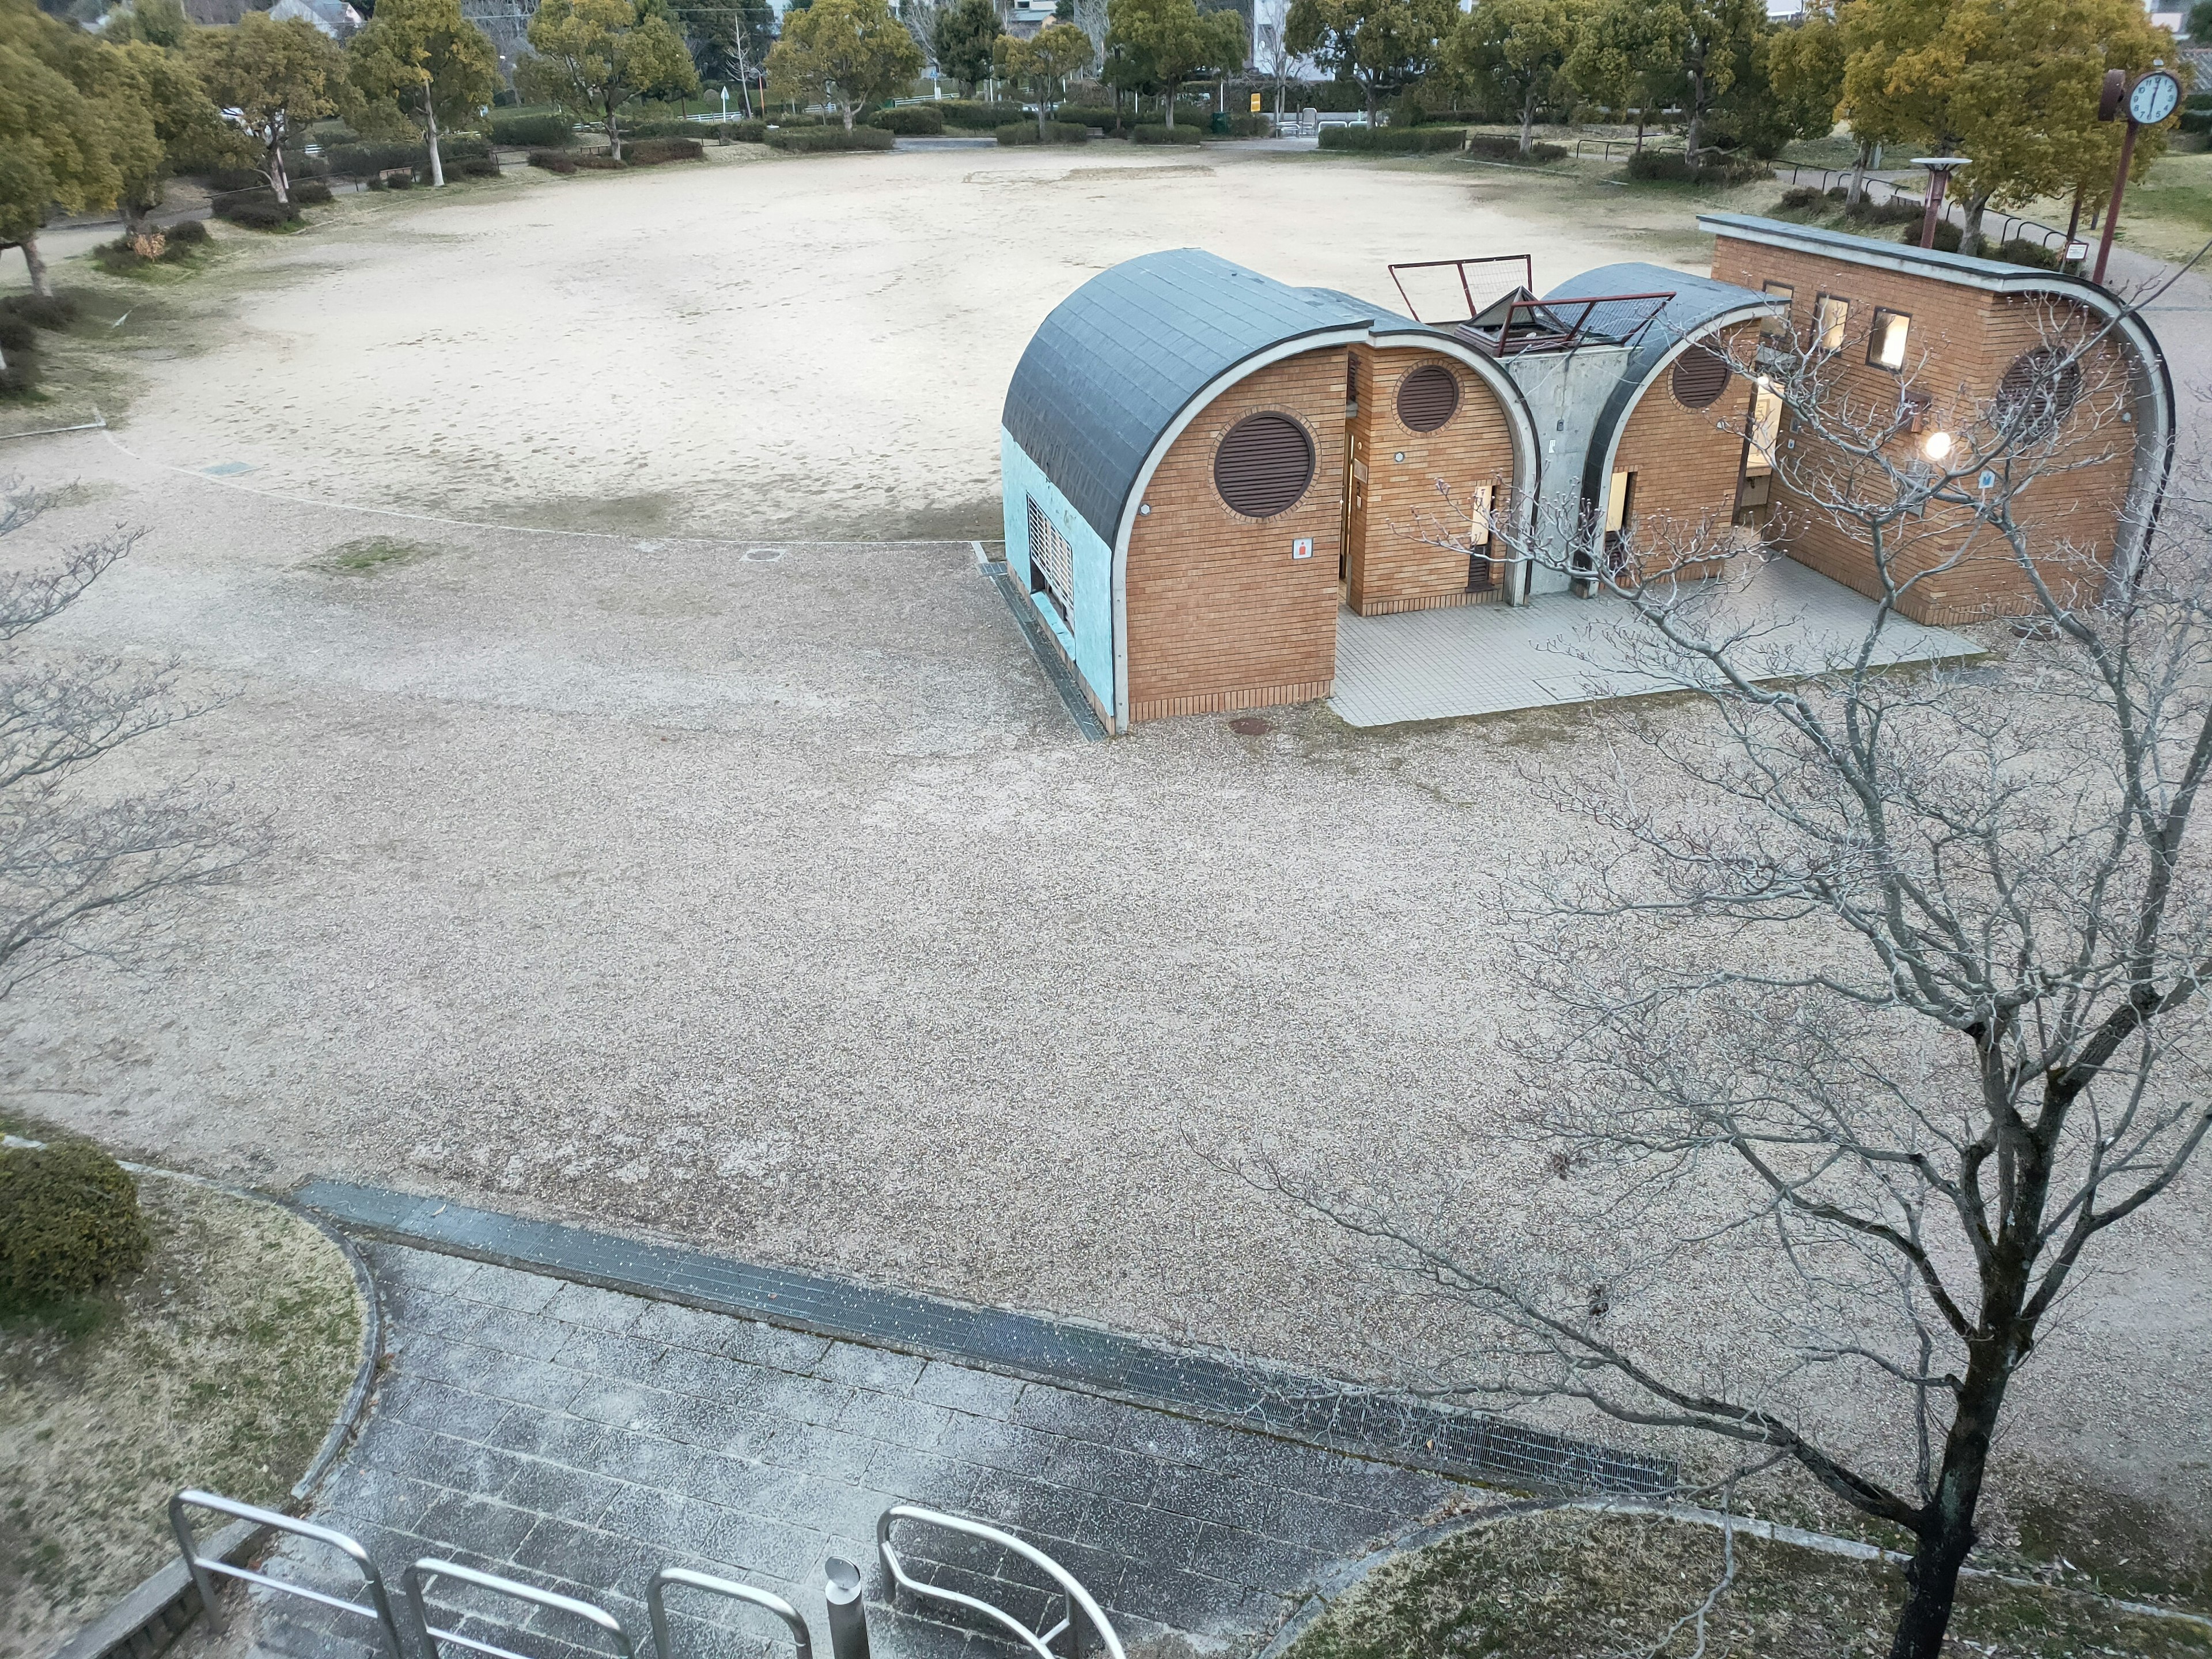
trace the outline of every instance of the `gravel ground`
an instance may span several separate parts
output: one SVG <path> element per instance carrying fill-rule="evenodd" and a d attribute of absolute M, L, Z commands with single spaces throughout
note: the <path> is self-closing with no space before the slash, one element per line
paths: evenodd
<path fill-rule="evenodd" d="M 356 271 L 339 238 L 301 252 L 269 302 L 287 319 L 157 375 L 127 429 L 11 445 L 4 460 L 39 483 L 82 486 L 36 533 L 47 545 L 122 519 L 155 532 L 65 626 L 84 648 L 173 651 L 235 700 L 136 757 L 150 771 L 220 778 L 275 823 L 275 849 L 249 884 L 184 918 L 176 972 L 135 978 L 86 965 L 20 998 L 4 1076 L 26 1104 L 144 1156 L 273 1185 L 322 1174 L 419 1188 L 1315 1364 L 1359 1364 L 1391 1331 L 1367 1280 L 1335 1248 L 1208 1163 L 1270 1147 L 1344 1170 L 1425 1171 L 1475 1147 L 1474 1211 L 1520 1206 L 1513 1164 L 1483 1156 L 1528 1080 L 1498 1075 L 1494 1036 L 1518 1008 L 1480 872 L 1530 849 L 1572 848 L 1580 826 L 1538 805 L 1522 773 L 1573 763 L 1558 714 L 1355 734 L 1316 706 L 1244 738 L 1215 719 L 1163 722 L 1109 745 L 1079 743 L 965 543 L 701 540 L 489 527 L 337 505 L 387 499 L 422 515 L 447 509 L 439 471 L 465 439 L 506 456 L 574 428 L 526 475 L 582 493 L 679 490 L 681 466 L 596 441 L 630 381 L 573 380 L 562 337 L 533 358 L 505 322 L 429 327 L 337 371 L 301 352 L 310 319 L 431 287 L 472 213 L 527 215 L 478 228 L 511 250 L 530 216 L 630 201 L 542 182 L 400 220 Z M 2129 1238 L 2027 1373 L 2013 1452 L 2186 1516 L 2212 1514 L 2212 1388 L 2199 1358 L 2212 1333 L 2212 1225 L 2196 1196 Z M 783 313 L 785 341 L 833 331 L 819 378 L 850 394 L 874 342 L 906 355 L 884 394 L 896 419 L 838 432 L 806 416 L 820 388 L 709 418 L 725 360 L 686 347 L 681 313 L 639 306 L 620 324 L 727 451 L 671 523 L 755 526 L 763 445 L 799 444 L 806 464 L 884 442 L 901 459 L 878 499 L 956 505 L 990 476 L 969 441 L 991 427 L 1020 311 L 918 307 L 910 338 L 859 301 Z M 1035 313 L 1139 237 L 1125 203 L 1092 240 L 1038 267 L 1030 222 L 981 212 Z M 1233 218 L 1223 250 L 1302 280 L 1338 281 L 1349 258 L 1310 201 L 1302 224 Z M 1444 199 L 1432 173 L 1314 164 L 1358 222 Z M 890 161 L 854 162 L 855 236 L 888 239 L 908 212 Z M 1466 217 L 1356 251 L 1362 267 L 1492 236 L 1519 240 L 1521 226 Z M 1010 280 L 988 260 L 916 274 L 939 297 Z M 647 215 L 623 221 L 625 269 L 652 272 Z M 1170 191 L 1144 245 L 1196 239 Z M 572 214 L 530 270 L 552 274 L 580 229 Z M 814 529 L 835 527 L 854 486 L 830 481 Z M 222 481 L 186 470 L 238 459 L 260 468 Z M 793 204 L 763 234 L 805 240 Z M 289 364 L 281 409 L 255 392 Z M 1256 180 L 1305 162 L 1236 162 Z M 1269 261 L 1297 234 L 1308 265 Z"/>

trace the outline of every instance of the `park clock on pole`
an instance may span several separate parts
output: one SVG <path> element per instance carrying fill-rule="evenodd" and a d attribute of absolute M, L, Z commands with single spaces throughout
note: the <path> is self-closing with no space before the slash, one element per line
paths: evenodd
<path fill-rule="evenodd" d="M 2181 90 L 2176 76 L 2160 70 L 2144 76 L 2137 81 L 2127 97 L 2130 118 L 2139 126 L 2157 125 L 2172 113 L 2180 100 Z"/>

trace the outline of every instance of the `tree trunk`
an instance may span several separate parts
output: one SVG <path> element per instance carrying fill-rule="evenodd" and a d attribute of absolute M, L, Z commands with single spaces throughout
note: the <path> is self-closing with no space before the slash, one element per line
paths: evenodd
<path fill-rule="evenodd" d="M 1175 127 L 1175 105 L 1180 82 L 1170 81 L 1167 84 L 1165 98 L 1165 126 L 1171 131 Z"/>
<path fill-rule="evenodd" d="M 1686 161 L 1693 168 L 1697 167 L 1702 134 L 1702 122 L 1705 103 L 1703 76 L 1693 74 L 1689 77 L 1690 91 L 1686 132 Z"/>
<path fill-rule="evenodd" d="M 47 268 L 38 246 L 37 234 L 33 231 L 17 244 L 23 252 L 33 293 L 41 297 L 52 298 Z"/>
<path fill-rule="evenodd" d="M 1040 143 L 1043 143 L 1046 137 L 1047 118 L 1046 99 L 1044 89 L 1041 87 L 1037 104 L 1037 123 Z"/>
<path fill-rule="evenodd" d="M 1973 199 L 1968 206 L 1959 251 L 1962 256 L 1978 257 L 1982 252 L 1984 218 L 1990 197 L 1985 194 Z"/>
<path fill-rule="evenodd" d="M 1864 198 L 1867 173 L 1870 155 L 1870 147 L 1863 143 L 1856 148 L 1852 172 L 1846 195 L 1846 208 L 1855 207 Z"/>
<path fill-rule="evenodd" d="M 841 94 L 837 101 L 837 107 L 842 122 L 843 129 L 848 134 L 854 131 L 854 107 L 852 102 Z"/>
<path fill-rule="evenodd" d="M 1906 1572 L 1908 1599 L 1893 1640 L 1889 1659 L 1940 1659 L 1960 1571 L 1977 1538 L 1975 1519 L 1986 1469 L 1987 1456 L 1998 1420 L 2010 1368 L 2006 1358 L 2012 1321 L 1988 1319 L 1986 1304 L 1984 1321 L 2002 1334 L 1975 1345 L 1945 1445 L 1942 1467 Z"/>
<path fill-rule="evenodd" d="M 622 142 L 617 112 L 613 106 L 604 106 L 605 111 L 604 125 L 609 140 L 611 158 L 618 164 L 622 160 Z"/>
<path fill-rule="evenodd" d="M 1525 156 L 1530 152 L 1533 140 L 1533 126 L 1537 104 L 1537 89 L 1532 85 L 1524 98 L 1519 142 L 1519 153 Z"/>
<path fill-rule="evenodd" d="M 265 170 L 276 202 L 289 204 L 289 179 L 283 160 L 281 134 L 270 140 L 267 147 Z"/>
<path fill-rule="evenodd" d="M 424 108 L 428 146 L 430 162 L 431 179 L 434 188 L 442 188 L 446 183 L 441 149 L 440 133 L 434 109 L 426 102 Z"/>

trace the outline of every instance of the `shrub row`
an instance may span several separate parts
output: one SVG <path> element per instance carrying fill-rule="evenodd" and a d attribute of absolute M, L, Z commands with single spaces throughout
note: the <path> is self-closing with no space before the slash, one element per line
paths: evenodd
<path fill-rule="evenodd" d="M 625 144 L 624 161 L 632 165 L 650 166 L 673 161 L 703 160 L 703 143 L 696 137 L 647 137 Z"/>
<path fill-rule="evenodd" d="M 494 115 L 490 121 L 491 141 L 504 147 L 564 149 L 574 143 L 574 133 L 569 118 L 558 114 L 537 114 L 530 115 Z"/>
<path fill-rule="evenodd" d="M 1065 123 L 1098 129 L 1110 135 L 1126 130 L 1129 120 L 1119 112 L 1108 106 L 1063 104 L 1054 112 L 1055 118 Z"/>
<path fill-rule="evenodd" d="M 66 296 L 44 296 L 25 294 L 0 299 L 0 353 L 4 353 L 9 366 L 0 372 L 0 394 L 23 394 L 33 391 L 38 377 L 36 330 L 59 331 L 67 327 L 76 317 L 76 305 Z"/>
<path fill-rule="evenodd" d="M 1630 155 L 1626 171 L 1631 178 L 1644 181 L 1686 183 L 1706 185 L 1739 184 L 1772 177 L 1772 167 L 1757 158 L 1738 155 L 1717 155 L 1695 165 L 1681 152 L 1645 149 Z"/>
<path fill-rule="evenodd" d="M 1186 124 L 1170 129 L 1163 124 L 1146 123 L 1135 125 L 1129 130 L 1132 143 L 1141 145 L 1176 144 L 1194 146 L 1200 143 L 1205 135 L 1202 128 L 1195 125 Z"/>
<path fill-rule="evenodd" d="M 204 221 L 187 220 L 165 230 L 154 230 L 137 238 L 127 234 L 94 249 L 95 262 L 112 274 L 129 274 L 156 264 L 175 264 L 207 245 L 209 234 Z M 0 340 L 0 349 L 11 349 L 4 340 Z"/>
<path fill-rule="evenodd" d="M 931 107 L 936 110 L 945 125 L 976 131 L 991 131 L 1022 118 L 1025 112 L 1019 105 L 984 103 L 979 101 L 947 100 L 932 102 Z"/>
<path fill-rule="evenodd" d="M 858 125 L 848 132 L 841 125 L 814 128 L 782 128 L 765 134 L 765 142 L 774 148 L 800 154 L 845 151 L 887 151 L 893 148 L 896 135 L 885 129 Z"/>
<path fill-rule="evenodd" d="M 224 192 L 213 197 L 210 206 L 215 216 L 246 228 L 267 230 L 287 228 L 301 222 L 301 192 L 319 188 L 321 202 L 330 200 L 328 186 L 310 183 L 295 186 L 290 201 L 279 204 L 273 191 L 265 188 Z"/>
<path fill-rule="evenodd" d="M 1565 146 L 1542 141 L 1533 142 L 1525 155 L 1521 150 L 1517 137 L 1469 133 L 1466 141 L 1468 153 L 1488 160 L 1546 164 L 1566 158 L 1569 153 Z"/>
<path fill-rule="evenodd" d="M 1243 138 L 1268 137 L 1273 135 L 1273 118 L 1266 114 L 1253 114 L 1249 112 L 1228 117 L 1227 130 L 1231 137 Z"/>
<path fill-rule="evenodd" d="M 1025 120 L 1002 125 L 996 130 L 996 140 L 1000 145 L 1077 144 L 1085 143 L 1089 130 L 1082 125 L 1060 122 L 1046 122 L 1042 136 L 1036 122 Z"/>
<path fill-rule="evenodd" d="M 1318 137 L 1321 149 L 1376 154 L 1408 154 L 1451 151 L 1464 149 L 1468 137 L 1467 130 L 1460 127 L 1431 126 L 1401 127 L 1370 127 L 1337 125 L 1322 127 Z"/>
<path fill-rule="evenodd" d="M 366 179 L 401 167 L 427 172 L 428 162 L 426 144 L 410 142 L 353 144 L 332 148 L 321 157 L 330 173 L 342 178 Z M 449 173 L 456 171 L 459 163 L 493 160 L 493 142 L 475 133 L 441 134 L 441 155 Z"/>
<path fill-rule="evenodd" d="M 2016 237 L 1993 247 L 1984 246 L 1980 257 L 2014 264 L 2057 270 L 2063 262 L 2057 251 Z M 1963 239 L 1962 228 L 1947 220 L 1937 223 L 1933 244 L 1936 252 L 1959 252 Z M 1921 234 L 1917 226 L 1906 228 L 1898 240 L 1909 245 L 1917 245 Z"/>
<path fill-rule="evenodd" d="M 944 117 L 939 110 L 928 105 L 914 105 L 878 111 L 868 118 L 869 125 L 903 136 L 935 136 L 942 134 L 945 125 Z"/>

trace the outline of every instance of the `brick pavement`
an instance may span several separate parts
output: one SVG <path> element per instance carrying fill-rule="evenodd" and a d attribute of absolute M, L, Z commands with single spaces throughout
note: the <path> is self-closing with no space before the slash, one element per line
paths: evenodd
<path fill-rule="evenodd" d="M 1133 1655 L 1240 1654 L 1260 1645 L 1321 1570 L 1421 1519 L 1460 1490 L 1449 1478 L 1053 1385 L 441 1254 L 382 1243 L 369 1248 L 385 1302 L 391 1366 L 362 1441 L 319 1494 L 313 1517 L 358 1536 L 394 1584 L 405 1561 L 435 1555 L 604 1604 L 642 1642 L 644 1589 L 658 1566 L 686 1565 L 783 1593 L 810 1617 L 817 1654 L 830 1651 L 818 1587 L 824 1557 L 841 1553 L 866 1568 L 877 1652 L 890 1659 L 1010 1650 L 969 1626 L 887 1607 L 872 1540 L 876 1516 L 900 1499 L 977 1515 L 1022 1534 L 1073 1571 L 1107 1608 Z M 676 1650 L 688 1656 L 788 1650 L 762 1613 L 692 1598 L 675 1624 Z M 353 1627 L 305 1603 L 262 1597 L 256 1620 L 258 1651 L 298 1656 L 366 1653 Z M 517 1629 L 471 1621 L 462 1630 L 554 1659 L 606 1649 L 564 1615 L 537 1612 Z M 1035 1577 L 969 1550 L 920 1551 L 948 1583 L 1003 1572 L 995 1598 L 1030 1618 L 1044 1606 Z M 348 1576 L 288 1545 L 270 1571 L 329 1587 Z M 434 1596 L 460 1613 L 489 1613 L 466 1591 Z"/>

